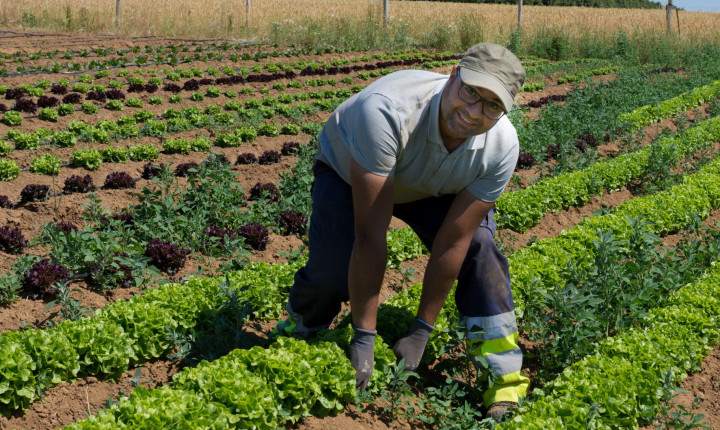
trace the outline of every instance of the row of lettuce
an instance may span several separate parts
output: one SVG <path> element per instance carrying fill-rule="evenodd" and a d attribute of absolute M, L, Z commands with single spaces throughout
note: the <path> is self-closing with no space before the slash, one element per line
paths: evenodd
<path fill-rule="evenodd" d="M 497 222 L 500 227 L 522 232 L 538 224 L 548 211 L 557 211 L 586 204 L 595 196 L 622 188 L 641 176 L 651 162 L 660 159 L 672 166 L 699 150 L 709 147 L 720 139 L 720 117 L 713 117 L 698 124 L 683 132 L 667 137 L 663 137 L 637 151 L 629 152 L 614 158 L 597 162 L 587 168 L 557 175 L 540 181 L 524 189 L 503 194 L 497 202 L 498 213 Z M 637 129 L 652 122 L 673 116 L 680 112 L 720 97 L 720 81 L 716 81 L 710 85 L 702 87 L 656 105 L 644 107 L 630 113 L 621 115 L 621 121 L 627 121 L 631 129 Z"/>
<path fill-rule="evenodd" d="M 14 351 L 12 363 L 42 363 L 41 368 L 29 369 L 14 374 L 23 376 L 15 380 L 27 381 L 32 374 L 40 382 L 28 387 L 21 384 L 16 388 L 13 407 L 25 407 L 33 398 L 27 395 L 44 385 L 49 385 L 63 379 L 62 374 L 69 379 L 83 372 L 73 365 L 72 352 L 53 354 L 58 360 L 49 360 L 45 357 L 21 356 L 24 351 L 39 351 L 41 345 L 50 345 L 51 351 L 64 351 L 56 343 L 64 343 L 60 339 L 74 336 L 72 327 L 95 326 L 95 330 L 86 337 L 92 342 L 103 343 L 96 325 L 115 324 L 130 336 L 130 341 L 125 340 L 125 345 L 104 350 L 121 350 L 123 358 L 119 360 L 123 364 L 117 369 L 125 369 L 128 363 L 136 364 L 150 358 L 160 356 L 173 345 L 166 338 L 167 327 L 188 330 L 193 327 L 193 320 L 201 313 L 217 306 L 222 280 L 212 279 L 195 280 L 183 285 L 173 284 L 150 291 L 127 302 L 118 302 L 101 311 L 94 317 L 76 322 L 63 323 L 57 329 L 6 333 L 1 339 L 6 345 L 6 350 Z M 697 174 L 687 178 L 684 184 L 658 194 L 628 202 L 610 214 L 592 218 L 556 238 L 541 241 L 511 256 L 510 260 L 515 286 L 521 298 L 534 292 L 522 288 L 538 284 L 531 278 L 540 279 L 547 291 L 557 288 L 561 280 L 553 277 L 570 258 L 590 264 L 592 259 L 590 242 L 597 239 L 598 231 L 610 230 L 621 240 L 626 237 L 630 225 L 627 217 L 642 215 L 659 234 L 682 229 L 690 220 L 690 214 L 706 214 L 712 209 L 720 206 L 720 161 L 715 161 Z M 260 265 L 229 276 L 230 284 L 242 289 L 250 301 L 253 296 L 247 286 L 258 283 L 264 286 L 257 291 L 263 303 L 272 303 L 275 307 L 261 314 L 267 318 L 279 315 L 279 306 L 287 295 L 287 290 L 279 287 L 287 284 L 292 273 L 302 259 L 288 265 Z M 648 391 L 642 387 L 660 384 L 661 379 L 647 379 L 633 381 L 633 403 L 608 401 L 614 406 L 600 409 L 596 419 L 602 423 L 622 418 L 627 423 L 634 423 L 638 418 L 647 419 L 658 406 L 655 390 Z M 391 338 L 402 336 L 404 320 L 410 325 L 413 310 L 417 305 L 419 285 L 383 305 L 386 313 L 381 310 L 379 332 L 391 343 Z M 128 410 L 142 411 L 144 402 L 156 402 L 167 397 L 169 411 L 182 411 L 171 407 L 172 399 L 182 394 L 165 394 L 168 388 L 150 392 L 139 391 L 137 396 L 106 412 L 102 416 L 77 425 L 89 425 L 96 422 L 101 427 L 81 427 L 86 428 L 102 428 L 103 420 L 113 420 L 138 428 L 145 428 L 135 420 L 144 420 L 143 415 L 135 414 L 122 418 Z M 694 353 L 679 357 L 676 352 L 683 349 L 673 343 L 672 354 L 664 354 L 678 370 L 692 357 L 696 366 L 706 348 L 686 349 Z M 387 378 L 387 369 L 394 361 L 386 346 L 379 345 L 376 384 L 381 387 L 383 378 Z M 598 392 L 588 394 L 586 390 L 560 391 L 575 397 L 571 404 L 579 405 L 580 413 L 588 410 L 589 404 L 581 405 L 591 397 L 596 400 L 602 398 Z M 226 384 L 238 379 L 215 370 L 234 365 L 236 354 L 215 366 L 205 365 L 210 373 L 217 372 Z M 447 309 L 438 323 L 438 334 L 447 336 L 447 331 L 442 329 L 453 317 L 453 310 Z M 447 341 L 436 335 L 429 344 L 429 355 L 439 352 Z M 617 341 L 607 340 L 609 345 L 628 345 L 630 339 L 643 337 L 621 334 Z M 333 337 L 338 343 L 349 342 L 350 331 L 335 330 Z M 683 316 L 698 317 L 698 312 L 678 312 L 673 307 L 671 312 L 665 313 L 680 321 Z M 707 336 L 707 321 L 700 332 L 706 343 L 718 337 Z M 668 331 L 680 339 L 689 337 L 689 333 L 673 329 Z M 341 398 L 350 399 L 350 394 L 341 395 L 336 393 L 328 396 L 342 404 Z M 122 331 L 115 328 L 113 339 L 123 339 Z M 635 346 L 620 349 L 632 357 Z M 347 368 L 347 361 L 336 359 L 336 366 Z M 283 419 L 291 421 L 312 410 L 312 405 L 298 416 Z M 578 384 L 587 383 L 594 387 L 593 379 L 581 379 Z M 657 350 L 652 350 L 647 356 L 657 360 Z M 620 367 L 630 372 L 634 367 L 625 363 Z M 111 372 L 112 367 L 107 367 L 99 373 L 116 374 Z M 539 417 L 552 417 L 546 408 Z M 518 310 L 522 313 L 524 301 L 518 300 Z M 591 372 L 576 369 L 563 374 Z M 557 407 L 564 407 L 567 401 L 552 403 Z M 321 415 L 334 409 L 319 408 Z M 283 355 L 279 350 L 272 350 L 272 356 Z M 282 270 L 285 277 L 270 274 Z M 270 291 L 277 291 L 277 296 L 267 297 Z M 257 276 L 252 282 L 242 276 Z M 283 385 L 277 384 L 280 391 L 288 389 Z M 550 387 L 559 386 L 562 382 L 553 382 Z M 286 396 L 278 392 L 277 397 L 283 400 Z M 97 359 L 89 358 L 84 363 L 91 363 Z M 614 397 L 615 385 L 609 396 Z M 333 405 L 333 401 L 325 401 L 326 405 Z M 650 315 L 663 314 L 659 310 Z M 294 385 L 297 381 L 289 381 L 288 385 Z M 618 407 L 624 413 L 618 416 Z M 214 393 L 225 390 L 208 390 Z M 265 274 L 259 267 L 267 268 Z M 575 419 L 576 413 L 567 420 Z M 588 369 L 598 367 L 591 364 Z M 384 328 L 382 322 L 389 323 Z M 543 397 L 543 392 L 535 396 Z M 318 348 L 331 348 L 325 345 Z M 87 353 L 78 356 L 88 357 Z M 297 362 L 295 357 L 289 361 Z M 107 333 L 113 330 L 101 330 Z M 352 393 L 352 382 L 349 389 Z"/>

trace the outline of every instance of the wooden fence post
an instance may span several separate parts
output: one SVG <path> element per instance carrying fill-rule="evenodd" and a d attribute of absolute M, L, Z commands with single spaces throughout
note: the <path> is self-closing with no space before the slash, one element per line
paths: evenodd
<path fill-rule="evenodd" d="M 522 28 L 522 12 L 523 0 L 519 0 L 518 3 L 518 30 L 521 30 Z"/>
<path fill-rule="evenodd" d="M 389 0 L 384 0 L 383 3 L 383 23 L 384 27 L 388 27 L 389 21 Z"/>
<path fill-rule="evenodd" d="M 116 29 L 120 24 L 121 10 L 121 0 L 116 0 L 115 22 Z"/>
<path fill-rule="evenodd" d="M 245 26 L 248 27 L 250 26 L 250 10 L 251 12 L 250 0 L 246 0 L 246 17 Z"/>
<path fill-rule="evenodd" d="M 668 3 L 666 7 L 666 11 L 667 31 L 668 35 L 670 35 L 672 31 L 671 26 L 672 28 L 672 11 L 673 7 L 672 0 L 668 0 Z"/>

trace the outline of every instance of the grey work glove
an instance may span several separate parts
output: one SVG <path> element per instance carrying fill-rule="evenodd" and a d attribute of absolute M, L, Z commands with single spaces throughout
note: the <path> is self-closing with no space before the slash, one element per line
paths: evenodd
<path fill-rule="evenodd" d="M 373 371 L 374 359 L 374 347 L 376 331 L 364 330 L 353 325 L 354 333 L 354 337 L 350 344 L 348 354 L 352 365 L 356 372 L 356 388 L 361 391 L 365 391 Z"/>
<path fill-rule="evenodd" d="M 405 359 L 405 370 L 415 371 L 419 365 L 431 333 L 434 327 L 417 318 L 416 318 L 410 331 L 407 336 L 397 341 L 393 347 L 393 351 L 398 359 Z"/>

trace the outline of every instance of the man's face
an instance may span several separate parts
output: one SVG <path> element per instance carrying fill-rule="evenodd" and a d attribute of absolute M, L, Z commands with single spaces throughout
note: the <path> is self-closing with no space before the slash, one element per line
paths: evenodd
<path fill-rule="evenodd" d="M 458 93 L 462 84 L 458 72 L 458 67 L 453 67 L 448 83 L 443 92 L 441 99 L 439 120 L 441 135 L 446 144 L 461 142 L 470 137 L 485 133 L 498 122 L 483 114 L 483 101 L 471 105 L 460 98 Z M 482 98 L 502 106 L 500 98 L 495 94 L 487 89 L 476 87 L 471 87 Z"/>

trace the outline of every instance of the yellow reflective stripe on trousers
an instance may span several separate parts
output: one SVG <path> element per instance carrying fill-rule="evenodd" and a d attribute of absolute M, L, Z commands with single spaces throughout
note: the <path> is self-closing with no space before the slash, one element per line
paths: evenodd
<path fill-rule="evenodd" d="M 483 404 L 487 407 L 497 402 L 502 401 L 518 402 L 521 397 L 526 397 L 530 381 L 520 370 L 495 379 L 493 386 L 488 389 L 483 395 Z"/>
<path fill-rule="evenodd" d="M 466 339 L 468 353 L 474 356 L 483 356 L 494 371 L 495 377 L 493 386 L 486 391 L 483 396 L 484 404 L 488 406 L 499 401 L 508 401 L 517 402 L 520 397 L 526 396 L 530 380 L 521 372 L 522 362 L 522 353 L 518 345 L 518 333 L 516 332 L 503 338 L 487 340 L 471 339 Z"/>

